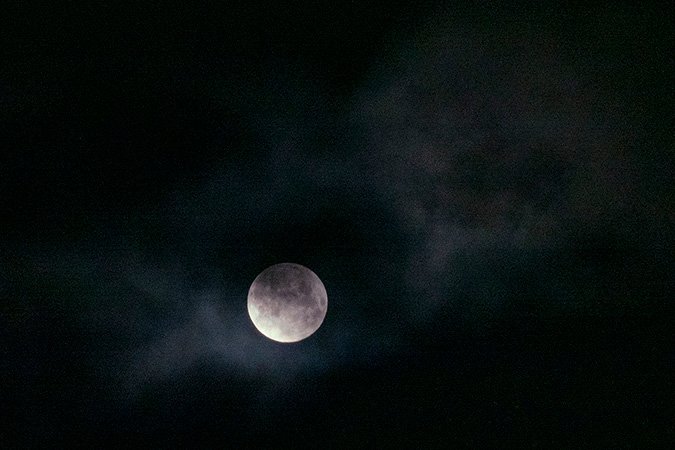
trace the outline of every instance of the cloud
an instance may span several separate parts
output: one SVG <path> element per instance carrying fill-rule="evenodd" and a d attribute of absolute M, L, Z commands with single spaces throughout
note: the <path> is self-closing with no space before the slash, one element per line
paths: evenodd
<path fill-rule="evenodd" d="M 489 312 L 501 311 L 515 289 L 509 276 L 499 276 L 495 269 L 499 255 L 540 255 L 572 245 L 578 235 L 607 228 L 620 229 L 617 218 L 638 213 L 642 201 L 631 149 L 639 141 L 623 107 L 622 97 L 606 81 L 603 64 L 588 54 L 574 55 L 571 45 L 548 31 L 521 24 L 517 27 L 506 24 L 489 30 L 461 24 L 442 16 L 399 42 L 373 69 L 371 77 L 360 92 L 351 119 L 358 142 L 377 196 L 394 210 L 416 244 L 406 256 L 406 281 L 414 299 L 412 321 L 425 323 L 442 309 L 454 308 L 457 313 L 476 317 L 476 309 L 488 305 Z M 501 271 L 518 272 L 517 267 L 502 264 Z M 540 292 L 541 297 L 556 296 L 549 292 Z"/>
<path fill-rule="evenodd" d="M 570 49 L 545 30 L 504 28 L 488 31 L 459 25 L 445 17 L 396 42 L 389 53 L 383 54 L 350 102 L 333 94 L 310 69 L 296 66 L 245 73 L 223 71 L 223 61 L 202 61 L 194 74 L 187 63 L 174 67 L 175 77 L 162 78 L 162 89 L 186 91 L 198 105 L 230 111 L 250 134 L 248 139 L 209 141 L 208 164 L 195 175 L 179 180 L 153 204 L 141 205 L 77 247 L 64 246 L 39 261 L 41 273 L 71 302 L 78 319 L 98 338 L 92 344 L 101 355 L 100 375 L 118 396 L 134 398 L 149 387 L 175 380 L 205 361 L 228 378 L 231 374 L 281 387 L 289 380 L 343 366 L 373 363 L 406 347 L 411 329 L 431 333 L 454 328 L 487 326 L 503 318 L 523 298 L 551 309 L 582 303 L 573 284 L 588 281 L 573 269 L 545 266 L 550 255 L 567 257 L 579 236 L 594 230 L 622 230 L 615 220 L 639 212 L 643 200 L 631 150 L 638 137 L 623 111 L 621 98 L 590 65 L 597 62 L 590 56 L 570 57 Z M 254 277 L 270 264 L 286 261 L 305 264 L 322 277 L 329 296 L 328 316 L 317 335 L 290 347 L 267 341 L 252 326 L 244 308 L 247 290 Z M 573 258 L 563 263 L 570 268 L 580 261 Z"/>

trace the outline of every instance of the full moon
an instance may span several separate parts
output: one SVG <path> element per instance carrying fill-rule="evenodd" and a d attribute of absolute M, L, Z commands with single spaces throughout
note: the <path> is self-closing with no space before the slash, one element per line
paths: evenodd
<path fill-rule="evenodd" d="M 267 268 L 256 277 L 249 290 L 247 303 L 249 315 L 254 325 L 263 335 L 275 341 L 287 343 L 300 341 L 312 335 L 321 325 L 325 317 L 327 309 L 327 295 L 324 285 L 316 274 L 309 269 L 301 265 L 292 263 L 280 263 Z"/>

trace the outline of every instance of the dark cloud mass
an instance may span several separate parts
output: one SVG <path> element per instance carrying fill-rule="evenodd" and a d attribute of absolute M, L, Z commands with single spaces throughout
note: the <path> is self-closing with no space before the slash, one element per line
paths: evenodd
<path fill-rule="evenodd" d="M 389 56 L 372 89 L 366 89 L 354 118 L 363 124 L 364 158 L 369 158 L 379 195 L 389 203 L 408 232 L 420 240 L 407 265 L 406 277 L 430 303 L 422 308 L 433 316 L 435 303 L 447 303 L 457 296 L 448 294 L 448 274 L 462 272 L 457 258 L 466 257 L 492 265 L 481 253 L 529 254 L 531 259 L 573 244 L 576 235 L 612 224 L 613 232 L 630 234 L 629 225 L 620 223 L 659 207 L 642 194 L 630 149 L 639 139 L 620 95 L 610 90 L 599 76 L 604 67 L 589 72 L 587 57 L 569 58 L 569 44 L 559 43 L 550 31 L 521 24 L 505 24 L 499 29 L 479 30 L 442 18 L 423 28 L 400 53 Z M 505 299 L 502 282 L 490 275 L 470 298 L 468 308 L 487 302 L 498 309 Z M 546 297 L 558 296 L 558 292 L 541 292 Z"/>
<path fill-rule="evenodd" d="M 515 7 L 475 2 L 383 3 L 367 1 L 275 4 L 129 5 L 11 6 L 0 68 L 0 298 L 0 429 L 7 448 L 119 448 L 131 444 L 154 448 L 222 447 L 624 448 L 673 442 L 673 247 L 673 87 L 666 15 L 647 6 L 618 4 L 584 9 L 569 3 Z M 262 270 L 281 261 L 302 264 L 318 274 L 328 293 L 328 313 L 318 332 L 300 343 L 282 344 L 265 339 L 251 324 L 245 305 L 250 284 Z"/>

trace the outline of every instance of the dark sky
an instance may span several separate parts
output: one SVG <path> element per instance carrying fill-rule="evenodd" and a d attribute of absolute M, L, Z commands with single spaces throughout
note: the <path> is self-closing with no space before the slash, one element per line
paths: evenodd
<path fill-rule="evenodd" d="M 674 441 L 675 337 L 673 332 L 674 188 L 672 17 L 656 8 L 627 2 L 588 7 L 568 2 L 483 2 L 327 1 L 302 2 L 7 2 L 1 7 L 0 112 L 0 442 L 8 448 L 279 448 L 642 448 Z M 263 269 L 280 261 L 306 265 L 322 279 L 328 293 L 328 313 L 321 329 L 295 345 L 271 342 L 255 330 L 245 310 L 249 285 Z"/>

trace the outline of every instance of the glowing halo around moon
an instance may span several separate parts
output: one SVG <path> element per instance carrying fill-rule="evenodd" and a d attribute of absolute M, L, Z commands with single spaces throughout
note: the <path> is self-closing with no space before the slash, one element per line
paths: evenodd
<path fill-rule="evenodd" d="M 292 263 L 280 263 L 267 268 L 256 277 L 249 290 L 247 304 L 249 316 L 257 329 L 266 337 L 278 342 L 288 343 L 300 341 L 312 335 L 322 324 L 327 311 L 327 295 L 324 285 L 316 274 L 309 269 L 301 265 Z"/>

